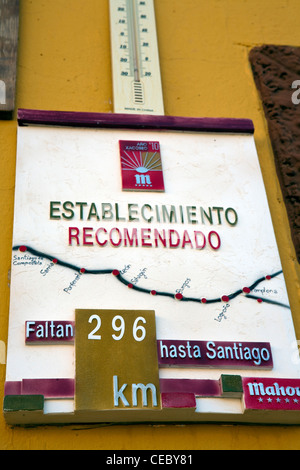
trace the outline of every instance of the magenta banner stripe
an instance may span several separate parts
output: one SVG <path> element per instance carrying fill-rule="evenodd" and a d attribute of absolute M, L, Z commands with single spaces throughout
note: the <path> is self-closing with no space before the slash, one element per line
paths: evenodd
<path fill-rule="evenodd" d="M 39 394 L 44 395 L 45 398 L 73 398 L 75 386 L 74 379 L 59 379 L 23 379 L 22 384 L 22 394 L 31 395 L 35 394 Z"/>
<path fill-rule="evenodd" d="M 24 379 L 21 381 L 7 381 L 5 384 L 5 395 L 42 395 L 46 398 L 73 398 L 75 391 L 75 383 L 74 379 L 66 378 L 48 378 L 46 379 Z"/>
<path fill-rule="evenodd" d="M 221 390 L 219 380 L 201 379 L 160 379 L 160 389 L 161 393 L 184 393 L 182 394 L 190 393 L 196 396 L 207 397 L 221 397 Z"/>
<path fill-rule="evenodd" d="M 163 393 L 161 394 L 162 402 L 162 407 L 165 408 L 195 408 L 196 406 L 196 402 L 194 394 L 190 393 Z"/>
<path fill-rule="evenodd" d="M 22 382 L 20 381 L 6 381 L 4 387 L 4 395 L 20 395 L 22 392 Z"/>
<path fill-rule="evenodd" d="M 165 116 L 140 115 L 101 113 L 78 112 L 50 111 L 46 110 L 18 109 L 18 121 L 19 125 L 37 124 L 79 127 L 106 128 L 123 128 L 177 130 L 182 130 L 198 132 L 212 132 L 237 133 L 254 134 L 254 126 L 252 120 L 248 119 L 230 118 L 199 118 L 187 117 Z"/>

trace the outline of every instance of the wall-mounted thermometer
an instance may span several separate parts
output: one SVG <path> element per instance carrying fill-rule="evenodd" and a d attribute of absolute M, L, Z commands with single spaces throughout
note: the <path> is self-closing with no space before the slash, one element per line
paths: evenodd
<path fill-rule="evenodd" d="M 155 14 L 153 0 L 110 0 L 111 45 L 112 53 L 113 86 L 114 100 L 114 113 L 120 113 L 164 115 L 164 111 L 156 30 Z"/>

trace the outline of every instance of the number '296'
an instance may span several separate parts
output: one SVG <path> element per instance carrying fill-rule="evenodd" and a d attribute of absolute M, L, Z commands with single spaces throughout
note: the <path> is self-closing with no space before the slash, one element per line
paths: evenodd
<path fill-rule="evenodd" d="M 121 340 L 123 338 L 125 331 L 125 320 L 121 315 L 117 315 L 113 317 L 111 326 L 115 333 L 112 334 L 112 338 L 117 341 Z M 134 340 L 140 342 L 144 340 L 146 336 L 146 328 L 142 325 L 146 323 L 145 317 L 140 316 L 135 319 L 132 329 L 132 333 Z M 94 328 L 88 335 L 88 339 L 93 340 L 101 340 L 101 334 L 99 334 L 101 327 L 101 318 L 98 314 L 94 314 L 89 317 L 88 322 L 91 323 L 96 323 Z"/>

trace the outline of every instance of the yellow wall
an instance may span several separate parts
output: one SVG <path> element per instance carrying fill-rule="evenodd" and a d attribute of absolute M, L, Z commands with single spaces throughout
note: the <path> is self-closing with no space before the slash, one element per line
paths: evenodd
<path fill-rule="evenodd" d="M 286 213 L 275 170 L 273 157 L 261 104 L 254 83 L 248 60 L 250 48 L 262 44 L 278 44 L 300 46 L 300 1 L 294 0 L 155 0 L 162 78 L 166 115 L 201 117 L 231 117 L 252 119 L 256 128 L 255 137 L 291 304 L 297 336 L 300 340 L 299 290 L 300 272 L 290 235 Z M 77 111 L 112 112 L 112 90 L 109 31 L 108 0 L 20 0 L 20 22 L 17 96 L 16 107 L 36 109 Z M 83 426 L 24 428 L 12 428 L 6 425 L 1 412 L 0 417 L 0 449 L 242 449 L 300 449 L 300 427 L 290 427 L 202 425 L 178 426 Z M 8 274 L 10 267 L 14 190 L 16 138 L 16 118 L 10 122 L 0 122 L 0 200 L 1 220 L 0 245 L 0 341 L 6 343 L 8 326 L 9 292 Z M 2 403 L 5 374 L 5 361 L 0 347 L 0 399 Z"/>

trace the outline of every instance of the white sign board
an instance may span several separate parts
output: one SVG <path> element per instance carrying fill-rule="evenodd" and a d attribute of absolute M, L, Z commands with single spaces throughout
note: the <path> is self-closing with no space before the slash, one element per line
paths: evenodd
<path fill-rule="evenodd" d="M 288 298 L 254 141 L 252 134 L 150 129 L 66 127 L 29 125 L 18 129 L 18 141 L 8 350 L 4 410 L 7 421 L 14 423 L 52 423 L 117 421 L 182 421 L 299 422 L 296 380 L 300 378 L 299 362 L 295 353 L 296 341 Z M 266 377 L 270 382 L 263 392 L 271 402 L 253 413 L 245 398 Z M 288 385 L 294 409 L 271 406 L 281 378 L 292 379 Z M 124 187 L 124 179 L 130 172 L 137 187 Z M 163 181 L 163 187 L 155 188 L 156 170 Z M 159 154 L 159 167 L 149 164 Z M 149 366 L 151 373 L 144 377 L 144 370 Z"/>

